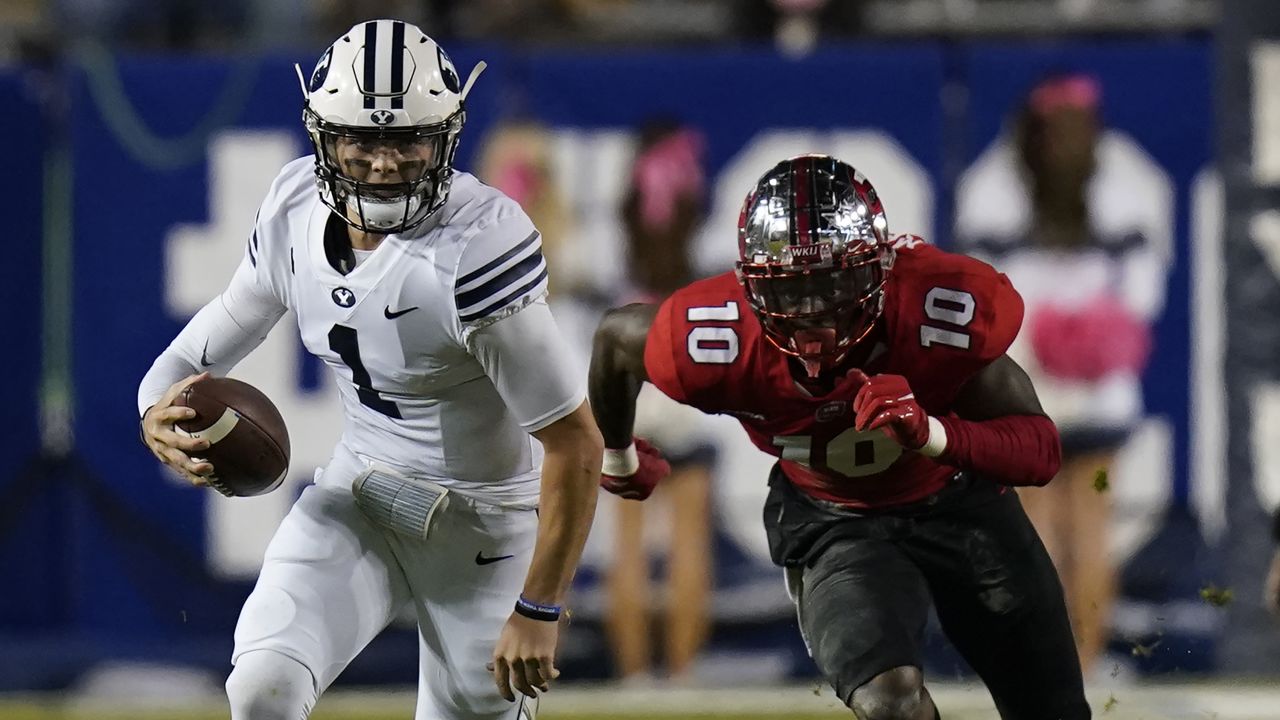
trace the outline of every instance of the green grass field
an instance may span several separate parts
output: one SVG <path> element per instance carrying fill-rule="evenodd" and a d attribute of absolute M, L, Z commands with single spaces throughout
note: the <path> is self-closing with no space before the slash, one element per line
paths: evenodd
<path fill-rule="evenodd" d="M 829 690 L 813 686 L 763 687 L 706 690 L 689 688 L 625 688 L 603 686 L 558 688 L 544 701 L 539 720 L 828 720 L 853 717 L 841 707 Z M 1280 681 L 1241 683 L 1162 684 L 1091 691 L 1090 698 L 1096 720 L 1280 720 Z M 0 720 L 226 720 L 228 716 L 220 697 L 147 701 L 98 698 L 0 697 Z M 413 692 L 355 692 L 347 690 L 324 696 L 311 720 L 411 720 L 414 703 Z M 930 688 L 946 720 L 997 720 L 986 690 L 974 685 L 944 684 Z"/>

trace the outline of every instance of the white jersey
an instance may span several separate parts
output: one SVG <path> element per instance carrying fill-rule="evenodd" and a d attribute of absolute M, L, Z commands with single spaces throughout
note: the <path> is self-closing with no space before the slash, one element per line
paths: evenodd
<path fill-rule="evenodd" d="M 364 463 L 375 462 L 501 503 L 528 503 L 537 497 L 542 447 L 528 435 L 575 410 L 585 399 L 584 383 L 546 307 L 547 273 L 538 232 L 516 202 L 467 174 L 455 173 L 447 204 L 427 222 L 407 234 L 387 236 L 375 250 L 356 261 L 344 224 L 322 203 L 316 190 L 313 158 L 305 157 L 288 164 L 276 179 L 261 209 L 243 261 L 226 292 L 200 312 L 165 352 L 223 375 L 262 339 L 286 309 L 294 310 L 304 346 L 332 369 L 344 403 L 345 425 L 339 448 L 320 482 L 347 483 Z M 184 371 L 162 355 L 144 381 L 138 404 L 143 411 Z"/>

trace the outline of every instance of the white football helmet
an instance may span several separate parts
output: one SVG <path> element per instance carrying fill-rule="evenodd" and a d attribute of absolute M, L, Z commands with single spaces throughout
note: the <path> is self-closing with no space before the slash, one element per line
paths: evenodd
<path fill-rule="evenodd" d="M 387 19 L 362 22 L 337 39 L 321 56 L 307 83 L 297 68 L 305 99 L 303 119 L 315 151 L 317 181 L 322 200 L 349 224 L 361 230 L 382 234 L 400 233 L 417 226 L 443 206 L 450 190 L 453 159 L 465 120 L 464 99 L 485 65 L 478 63 L 463 86 L 446 52 L 415 25 Z M 388 171 L 380 163 L 395 162 L 394 171 Z"/>

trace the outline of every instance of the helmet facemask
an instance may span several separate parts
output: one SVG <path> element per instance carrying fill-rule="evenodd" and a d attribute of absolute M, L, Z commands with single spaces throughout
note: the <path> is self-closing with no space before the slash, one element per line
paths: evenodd
<path fill-rule="evenodd" d="M 853 347 L 870 333 L 883 309 L 884 265 L 876 248 L 868 245 L 864 251 L 845 255 L 840 263 L 829 267 L 787 268 L 768 263 L 739 263 L 739 275 L 749 301 L 763 328 L 766 338 L 781 351 L 800 360 L 811 378 L 838 365 Z"/>
<path fill-rule="evenodd" d="M 322 201 L 348 224 L 362 231 L 379 234 L 399 234 L 418 226 L 445 206 L 452 179 L 452 164 L 465 118 L 465 99 L 486 65 L 477 62 L 464 84 L 444 49 L 413 24 L 390 19 L 362 21 L 338 38 L 322 55 L 307 81 L 300 67 L 295 66 L 304 98 L 303 121 L 314 148 L 317 182 Z"/>
<path fill-rule="evenodd" d="M 348 126 L 325 122 L 308 107 L 303 116 L 316 153 L 316 170 L 322 200 L 349 224 L 362 231 L 380 234 L 402 233 L 419 225 L 442 206 L 447 198 L 452 176 L 452 163 L 465 115 L 461 109 L 442 123 L 398 129 Z"/>

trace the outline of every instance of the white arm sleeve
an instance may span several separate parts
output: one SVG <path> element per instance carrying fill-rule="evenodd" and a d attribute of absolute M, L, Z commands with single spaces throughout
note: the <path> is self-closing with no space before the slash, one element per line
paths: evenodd
<path fill-rule="evenodd" d="M 586 396 L 584 375 L 578 367 L 578 362 L 558 328 L 545 300 L 538 300 L 469 334 L 467 342 L 468 349 L 479 362 L 521 427 L 531 434 L 568 415 L 583 403 Z"/>
<path fill-rule="evenodd" d="M 270 330 L 285 312 L 286 307 L 271 291 L 264 287 L 257 271 L 257 264 L 247 255 L 238 268 L 227 289 L 200 310 L 156 360 L 141 381 L 138 393 L 138 406 L 140 415 L 157 402 L 172 384 L 191 374 L 205 370 L 222 377 L 264 340 Z"/>

